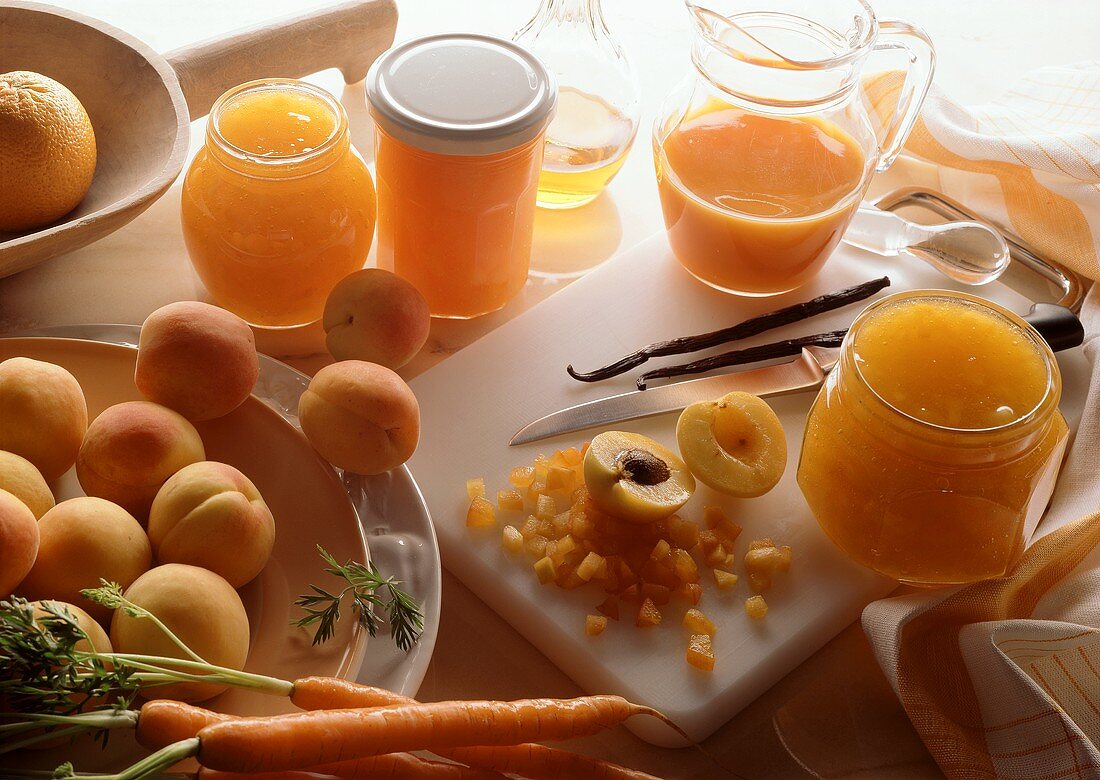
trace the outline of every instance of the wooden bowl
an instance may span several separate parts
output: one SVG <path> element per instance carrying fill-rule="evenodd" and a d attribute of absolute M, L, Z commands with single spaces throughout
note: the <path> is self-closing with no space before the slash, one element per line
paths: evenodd
<path fill-rule="evenodd" d="M 16 70 L 33 70 L 61 82 L 77 96 L 89 114 L 96 136 L 98 160 L 91 188 L 81 203 L 58 222 L 25 233 L 0 233 L 0 277 L 18 272 L 54 256 L 85 246 L 130 222 L 168 189 L 180 172 L 187 155 L 190 121 L 205 115 L 215 100 L 228 88 L 253 79 L 271 77 L 298 78 L 333 66 L 341 70 L 347 83 L 361 81 L 373 60 L 392 43 L 398 18 L 394 0 L 358 0 L 289 19 L 279 20 L 160 55 L 135 37 L 100 21 L 68 10 L 20 0 L 6 0 L 0 4 L 0 73 Z"/>

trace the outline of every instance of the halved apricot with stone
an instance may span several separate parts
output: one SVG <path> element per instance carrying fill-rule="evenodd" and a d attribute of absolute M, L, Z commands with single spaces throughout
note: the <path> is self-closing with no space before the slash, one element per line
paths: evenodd
<path fill-rule="evenodd" d="M 680 416 L 677 426 L 677 439 L 681 454 L 694 476 L 716 491 L 741 498 L 760 496 L 772 489 L 778 482 L 785 470 L 787 458 L 786 438 L 780 421 L 768 404 L 758 397 L 747 393 L 733 392 L 715 401 L 695 403 L 687 407 Z"/>
<path fill-rule="evenodd" d="M 622 519 L 639 523 L 648 523 L 670 516 L 689 500 L 695 489 L 695 481 L 684 462 L 674 453 L 649 437 L 628 432 L 611 431 L 595 436 L 584 458 L 585 484 L 591 498 L 601 510 Z"/>

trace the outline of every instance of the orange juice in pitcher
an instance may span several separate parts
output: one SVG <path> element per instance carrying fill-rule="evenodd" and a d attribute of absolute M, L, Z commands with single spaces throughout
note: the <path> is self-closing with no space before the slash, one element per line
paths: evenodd
<path fill-rule="evenodd" d="M 688 0 L 697 33 L 691 50 L 695 73 L 670 96 L 658 117 L 653 136 L 655 163 L 664 218 L 671 247 L 683 267 L 708 285 L 732 293 L 754 296 L 774 295 L 800 287 L 818 272 L 841 239 L 875 170 L 884 170 L 898 154 L 912 126 L 931 80 L 934 57 L 930 42 L 920 30 L 900 21 L 879 22 L 868 4 L 860 0 L 824 4 L 810 0 L 759 0 L 757 10 L 743 10 L 743 4 L 732 0 Z M 882 139 L 877 138 L 862 100 L 860 76 L 867 55 L 879 48 L 907 48 L 912 63 L 894 120 Z"/>

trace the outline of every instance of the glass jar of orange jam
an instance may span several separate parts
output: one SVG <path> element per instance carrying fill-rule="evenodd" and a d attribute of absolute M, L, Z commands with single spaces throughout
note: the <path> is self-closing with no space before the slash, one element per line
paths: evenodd
<path fill-rule="evenodd" d="M 1055 483 L 1069 432 L 1059 409 L 1061 377 L 1052 350 L 1030 326 L 1010 311 L 972 295 L 945 291 L 919 291 L 889 296 L 869 306 L 854 322 L 842 346 L 840 360 L 816 399 L 808 418 L 798 471 L 798 483 L 823 531 L 852 559 L 896 580 L 917 585 L 959 584 L 1002 575 L 1021 553 L 1044 511 Z"/>
<path fill-rule="evenodd" d="M 211 109 L 204 148 L 198 152 L 184 179 L 182 202 L 183 233 L 193 266 L 214 300 L 256 326 L 275 327 L 302 325 L 320 319 L 329 292 L 340 279 L 363 266 L 372 242 L 375 220 L 375 190 L 367 167 L 351 146 L 346 113 L 336 99 L 321 88 L 296 80 L 270 79 L 245 83 L 225 93 Z"/>
<path fill-rule="evenodd" d="M 376 126 L 375 162 L 378 187 L 378 263 L 410 281 L 424 296 L 434 317 L 471 318 L 500 309 L 523 288 L 528 274 L 544 134 L 555 109 L 557 91 L 552 76 L 536 57 L 512 42 L 482 35 L 456 34 L 419 38 L 390 50 L 376 61 L 367 78 L 367 96 Z"/>

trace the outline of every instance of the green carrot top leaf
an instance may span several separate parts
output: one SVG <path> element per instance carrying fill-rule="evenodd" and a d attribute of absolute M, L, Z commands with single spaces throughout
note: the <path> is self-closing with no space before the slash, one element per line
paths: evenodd
<path fill-rule="evenodd" d="M 371 637 L 376 636 L 379 619 L 375 613 L 375 608 L 384 612 L 390 628 L 391 637 L 400 649 L 407 652 L 418 640 L 423 631 L 423 614 L 421 605 L 409 594 L 399 587 L 402 583 L 391 577 L 383 577 L 373 562 L 366 565 L 351 560 L 342 565 L 327 551 L 318 544 L 317 551 L 328 566 L 323 570 L 347 583 L 336 594 L 312 584 L 312 593 L 299 596 L 295 603 L 307 613 L 294 624 L 302 627 L 317 625 L 312 644 L 323 643 L 332 637 L 341 615 L 341 603 L 346 595 L 351 598 L 351 608 L 360 624 L 366 628 Z"/>

